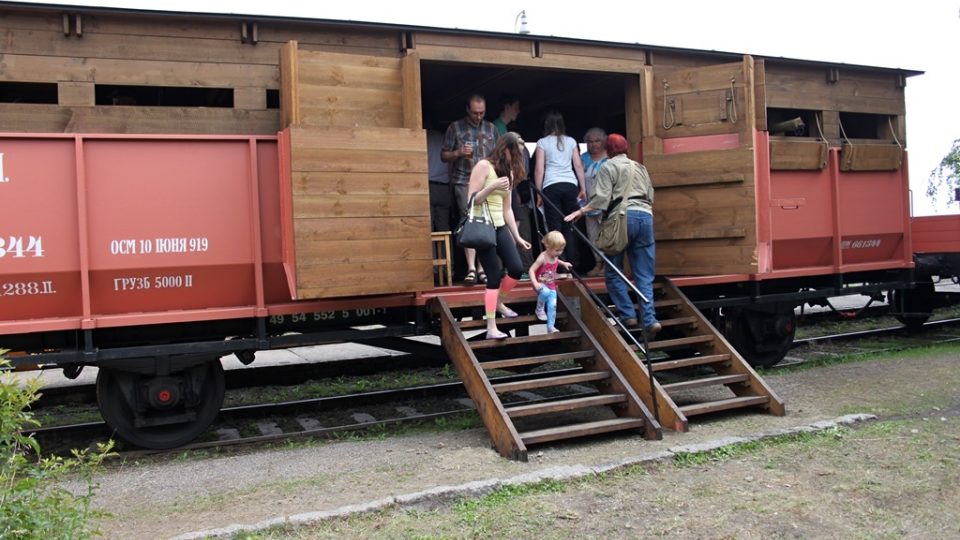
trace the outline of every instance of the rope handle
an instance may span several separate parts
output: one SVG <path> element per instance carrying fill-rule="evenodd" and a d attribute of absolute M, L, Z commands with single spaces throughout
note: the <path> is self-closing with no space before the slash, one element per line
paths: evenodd
<path fill-rule="evenodd" d="M 663 89 L 663 97 L 664 101 L 663 108 L 663 114 L 662 125 L 665 130 L 669 130 L 676 125 L 676 104 L 675 99 L 667 99 L 667 91 L 670 86 L 666 79 L 663 79 L 662 83 Z M 668 109 L 670 118 L 668 123 Z"/>

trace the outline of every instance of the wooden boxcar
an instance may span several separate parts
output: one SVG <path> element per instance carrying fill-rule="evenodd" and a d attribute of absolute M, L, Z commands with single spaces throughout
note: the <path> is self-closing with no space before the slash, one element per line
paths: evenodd
<path fill-rule="evenodd" d="M 126 372 L 162 380 L 166 372 L 200 368 L 193 415 L 137 442 L 164 447 L 190 439 L 210 421 L 223 385 L 217 357 L 232 352 L 249 361 L 257 349 L 431 331 L 430 298 L 463 290 L 434 285 L 425 133 L 461 118 L 466 96 L 484 93 L 492 106 L 506 92 L 520 96 L 524 109 L 514 128 L 530 141 L 538 138 L 544 112 L 559 108 L 575 137 L 594 125 L 627 136 L 632 156 L 648 166 L 656 188 L 657 275 L 669 276 L 718 324 L 746 357 L 758 365 L 779 362 L 793 337 L 793 307 L 840 294 L 905 289 L 912 285 L 904 98 L 907 70 L 583 40 L 380 24 L 254 16 L 171 13 L 3 2 L 0 83 L 0 201 L 6 257 L 0 256 L 0 277 L 12 294 L 0 296 L 0 347 L 13 350 L 16 364 L 61 364 L 69 376 L 90 364 L 114 375 L 102 384 L 101 407 L 117 409 L 127 435 L 142 433 L 138 415 L 113 404 L 130 398 Z M 350 328 L 360 320 L 382 324 L 366 334 Z"/>

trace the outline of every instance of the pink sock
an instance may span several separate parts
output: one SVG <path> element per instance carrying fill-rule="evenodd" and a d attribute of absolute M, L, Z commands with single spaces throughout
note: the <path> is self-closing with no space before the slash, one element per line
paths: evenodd
<path fill-rule="evenodd" d="M 498 289 L 485 289 L 484 299 L 485 313 L 487 319 L 494 319 L 496 316 L 496 309 L 498 301 Z"/>
<path fill-rule="evenodd" d="M 499 294 L 501 299 L 505 299 L 508 295 L 510 291 L 514 289 L 519 282 L 518 280 L 514 279 L 508 275 L 507 275 L 502 278 L 499 290 Z"/>

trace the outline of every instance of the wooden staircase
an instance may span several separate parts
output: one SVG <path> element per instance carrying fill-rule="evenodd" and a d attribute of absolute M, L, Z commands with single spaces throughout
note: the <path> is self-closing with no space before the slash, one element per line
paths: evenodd
<path fill-rule="evenodd" d="M 644 344 L 642 330 L 632 330 L 641 346 L 634 345 L 596 304 L 586 289 L 571 280 L 561 284 L 558 296 L 557 334 L 529 335 L 529 327 L 544 324 L 531 315 L 496 320 L 501 331 L 513 331 L 510 338 L 498 341 L 485 339 L 485 322 L 476 317 L 482 310 L 482 301 L 475 294 L 464 299 L 436 297 L 435 311 L 440 314 L 442 344 L 458 371 L 499 452 L 505 457 L 526 461 L 528 445 L 624 430 L 641 430 L 647 439 L 661 439 L 661 425 L 686 432 L 689 417 L 738 409 L 763 410 L 776 415 L 785 415 L 783 402 L 711 324 L 668 279 L 655 283 L 655 306 L 663 329 L 651 342 Z M 495 370 L 535 369 L 546 370 L 557 365 L 580 367 L 575 373 L 545 373 L 542 378 L 492 385 L 487 374 Z M 509 304 L 519 312 L 533 313 L 532 296 L 520 293 Z M 649 369 L 639 349 L 646 345 L 651 360 Z M 478 337 L 468 340 L 463 332 L 480 330 Z M 530 392 L 535 390 L 545 393 L 530 401 Z M 475 320 L 457 320 L 471 311 Z M 528 402 L 517 403 L 517 394 L 526 395 Z"/>
<path fill-rule="evenodd" d="M 783 402 L 719 332 L 669 279 L 664 278 L 654 283 L 654 306 L 663 329 L 647 346 L 656 383 L 658 403 L 655 409 L 661 422 L 679 431 L 685 430 L 686 421 L 689 417 L 736 409 L 761 409 L 778 416 L 786 414 Z M 642 341 L 642 330 L 630 331 Z M 630 344 L 631 351 L 639 351 L 637 346 Z"/>
<path fill-rule="evenodd" d="M 511 459 L 527 461 L 527 446 L 537 444 L 619 431 L 639 431 L 648 439 L 662 439 L 661 428 L 634 389 L 635 385 L 644 381 L 631 380 L 607 354 L 581 320 L 578 311 L 563 295 L 559 295 L 557 327 L 560 333 L 529 335 L 530 326 L 544 325 L 532 314 L 510 319 L 497 318 L 501 331 L 513 331 L 512 337 L 502 340 L 485 340 L 485 320 L 458 320 L 456 316 L 470 310 L 475 314 L 482 311 L 482 299 L 448 300 L 438 296 L 435 309 L 440 314 L 442 341 L 500 454 Z M 519 382 L 490 384 L 488 373 L 504 370 L 532 369 L 533 373 L 542 372 L 542 376 Z M 515 301 L 510 304 L 516 311 L 533 313 L 533 303 L 528 299 L 526 303 Z M 464 332 L 480 330 L 479 339 L 467 339 Z"/>

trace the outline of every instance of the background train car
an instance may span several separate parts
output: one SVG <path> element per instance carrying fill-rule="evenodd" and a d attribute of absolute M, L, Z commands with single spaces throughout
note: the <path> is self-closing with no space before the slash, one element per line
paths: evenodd
<path fill-rule="evenodd" d="M 911 219 L 911 230 L 915 265 L 915 286 L 910 289 L 895 290 L 892 296 L 894 310 L 898 319 L 909 327 L 918 327 L 928 320 L 935 308 L 955 304 L 960 300 L 957 293 L 936 289 L 939 283 L 960 283 L 960 215 L 917 216 Z"/>
<path fill-rule="evenodd" d="M 172 13 L 0 3 L 6 34 L 0 83 L 1 241 L 0 347 L 14 350 L 15 364 L 59 364 L 70 377 L 85 365 L 99 365 L 98 394 L 105 419 L 125 437 L 144 446 L 176 446 L 202 432 L 216 413 L 224 391 L 219 357 L 230 352 L 251 361 L 255 350 L 429 332 L 428 298 L 445 292 L 433 282 L 425 133 L 462 117 L 465 97 L 474 92 L 487 95 L 490 116 L 499 95 L 509 92 L 522 96 L 523 110 L 515 128 L 529 140 L 538 138 L 543 112 L 559 108 L 574 136 L 595 125 L 627 135 L 634 156 L 649 167 L 657 190 L 656 227 L 659 275 L 673 276 L 689 297 L 721 326 L 743 355 L 758 366 L 779 362 L 793 337 L 793 306 L 855 291 L 873 294 L 910 287 L 913 266 L 907 192 L 903 88 L 914 71 L 547 37 L 304 19 Z M 358 330 L 358 322 L 377 322 L 377 328 Z"/>

